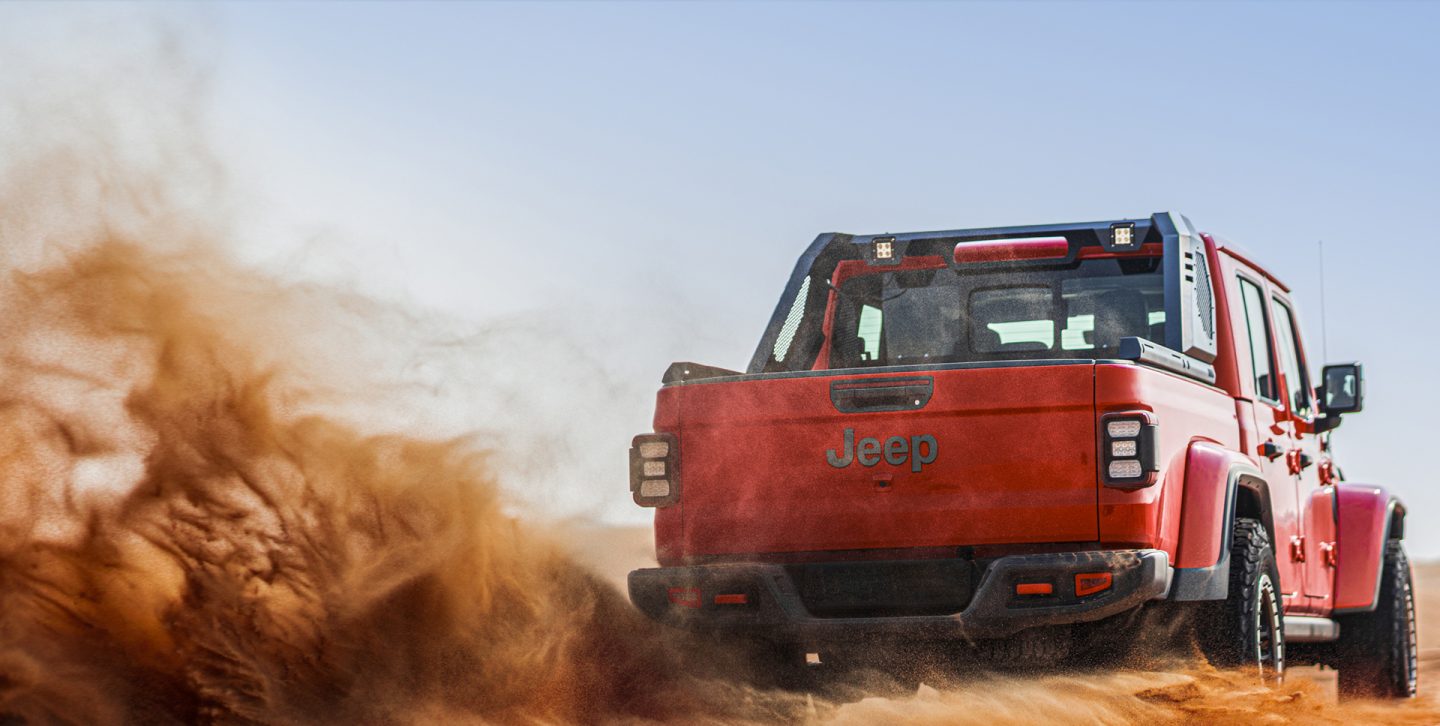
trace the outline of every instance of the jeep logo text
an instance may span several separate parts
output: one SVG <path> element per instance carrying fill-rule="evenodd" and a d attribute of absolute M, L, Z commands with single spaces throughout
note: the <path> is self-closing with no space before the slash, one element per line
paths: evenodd
<path fill-rule="evenodd" d="M 830 466 L 844 469 L 857 459 L 862 466 L 873 467 L 883 460 L 890 465 L 901 466 L 909 459 L 912 472 L 920 472 L 924 465 L 935 461 L 938 453 L 937 439 L 929 435 L 917 435 L 908 439 L 898 436 L 893 436 L 885 440 L 883 446 L 878 438 L 862 438 L 856 446 L 854 429 L 846 428 L 843 435 L 843 453 L 839 454 L 833 449 L 826 451 L 826 459 Z"/>

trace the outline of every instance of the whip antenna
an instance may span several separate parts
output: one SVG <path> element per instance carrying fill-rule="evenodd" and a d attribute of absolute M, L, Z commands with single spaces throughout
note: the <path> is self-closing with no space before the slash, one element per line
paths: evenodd
<path fill-rule="evenodd" d="M 1326 288 L 1324 266 L 1323 240 L 1317 241 L 1317 253 L 1319 260 L 1321 324 L 1322 328 L 1322 359 L 1329 362 L 1326 310 L 1325 302 L 1326 294 Z"/>

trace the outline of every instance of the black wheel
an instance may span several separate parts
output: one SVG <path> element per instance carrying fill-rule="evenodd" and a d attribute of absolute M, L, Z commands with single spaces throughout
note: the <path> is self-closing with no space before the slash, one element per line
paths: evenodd
<path fill-rule="evenodd" d="M 1163 668 L 1168 660 L 1177 653 L 1189 653 L 1193 641 L 1184 625 L 1192 611 L 1184 606 L 1189 604 L 1152 602 L 1119 615 L 1075 627 L 1075 637 L 1068 663 L 1085 668 Z"/>
<path fill-rule="evenodd" d="M 868 696 L 896 698 L 914 694 L 925 675 L 936 671 L 936 656 L 933 649 L 922 644 L 871 644 L 858 649 L 845 649 L 820 654 L 825 663 L 812 671 L 816 674 L 817 693 L 835 702 L 857 701 Z"/>
<path fill-rule="evenodd" d="M 1197 640 L 1208 659 L 1218 667 L 1254 669 L 1265 682 L 1277 682 L 1283 679 L 1285 667 L 1285 651 L 1280 583 L 1273 550 L 1267 533 L 1261 522 L 1251 519 L 1237 519 L 1232 538 L 1228 599 L 1209 605 L 1201 620 Z"/>
<path fill-rule="evenodd" d="M 975 643 L 973 647 L 975 653 L 987 666 L 1004 670 L 1020 670 L 1052 667 L 1067 657 L 1072 649 L 1072 633 L 1070 627 L 1053 627 L 1031 628 L 1004 638 L 982 640 Z"/>
<path fill-rule="evenodd" d="M 928 661 L 909 650 L 892 649 L 882 644 L 869 645 L 863 648 L 830 647 L 819 650 L 820 662 L 814 662 L 806 656 L 808 648 L 800 644 L 756 639 L 735 638 L 730 641 L 727 650 L 720 650 L 730 662 L 708 664 L 725 679 L 742 683 L 760 690 L 775 690 L 812 695 L 837 704 L 858 701 L 869 696 L 897 697 L 914 693 L 920 684 L 920 674 L 927 671 Z"/>
<path fill-rule="evenodd" d="M 729 642 L 733 656 L 738 656 L 736 663 L 723 664 L 722 669 L 739 671 L 728 675 L 757 688 L 804 691 L 810 686 L 803 649 L 797 644 L 759 639 L 737 638 Z"/>
<path fill-rule="evenodd" d="M 1338 688 L 1343 698 L 1408 698 L 1416 695 L 1418 675 L 1417 634 L 1411 572 L 1403 546 L 1399 540 L 1390 540 L 1386 546 L 1377 605 L 1375 611 L 1340 617 L 1341 639 L 1337 645 Z"/>

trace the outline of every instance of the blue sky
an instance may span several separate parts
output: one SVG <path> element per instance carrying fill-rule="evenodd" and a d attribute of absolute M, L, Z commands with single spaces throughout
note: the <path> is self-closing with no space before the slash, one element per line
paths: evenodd
<path fill-rule="evenodd" d="M 1440 386 L 1432 385 L 1435 271 L 1440 258 L 1430 214 L 1436 193 L 1440 4 L 851 3 L 297 4 L 244 3 L 207 8 L 152 6 L 120 13 L 126 23 L 169 22 L 209 71 L 208 92 L 196 100 L 242 200 L 245 254 L 475 321 L 528 319 L 551 335 L 580 339 L 608 383 L 584 394 L 591 416 L 566 417 L 564 402 L 547 403 L 570 444 L 564 485 L 549 491 L 557 508 L 618 521 L 642 521 L 625 498 L 623 452 L 630 434 L 647 429 L 652 392 L 667 362 L 686 358 L 736 368 L 746 363 L 795 257 L 818 231 L 881 232 L 1100 219 L 1174 209 L 1244 247 L 1296 289 L 1314 368 L 1322 362 L 1316 241 L 1326 241 L 1329 359 L 1366 362 L 1368 408 L 1334 437 L 1349 478 L 1389 484 L 1423 514 L 1440 517 L 1440 500 L 1421 454 L 1436 447 Z M 28 21 L 115 9 L 9 6 L 0 15 Z M 1440 534 L 1413 528 L 1412 551 L 1440 557 Z"/>

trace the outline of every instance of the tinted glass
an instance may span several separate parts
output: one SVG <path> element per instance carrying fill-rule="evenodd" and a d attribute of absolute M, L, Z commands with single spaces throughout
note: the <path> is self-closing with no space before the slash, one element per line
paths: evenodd
<path fill-rule="evenodd" d="M 1279 348 L 1281 365 L 1284 372 L 1288 398 L 1293 414 L 1307 417 L 1311 415 L 1312 407 L 1308 375 L 1303 366 L 1298 337 L 1295 332 L 1291 311 L 1277 299 L 1274 303 L 1274 317 L 1276 321 L 1276 335 Z"/>
<path fill-rule="evenodd" d="M 1158 256 L 1126 259 L 1084 259 L 1058 269 L 970 268 L 864 272 L 839 284 L 832 332 L 830 368 L 1022 359 L 1113 357 L 1123 336 L 1163 341 L 1163 281 Z"/>
<path fill-rule="evenodd" d="M 1351 364 L 1341 364 L 1325 367 L 1323 374 L 1325 408 L 1330 410 L 1344 412 L 1358 411 L 1361 405 L 1360 388 L 1361 384 L 1358 366 Z"/>
<path fill-rule="evenodd" d="M 1278 400 L 1272 368 L 1273 352 L 1271 346 L 1262 293 L 1258 286 L 1246 279 L 1240 277 L 1241 294 L 1247 326 L 1250 353 L 1255 379 L 1255 387 L 1258 396 L 1274 401 Z"/>
<path fill-rule="evenodd" d="M 1054 309 L 1056 303 L 1051 287 L 1025 286 L 973 291 L 970 296 L 969 306 L 971 326 L 969 338 L 971 351 L 978 353 L 995 353 L 1007 350 L 1051 350 L 1056 347 Z"/>

